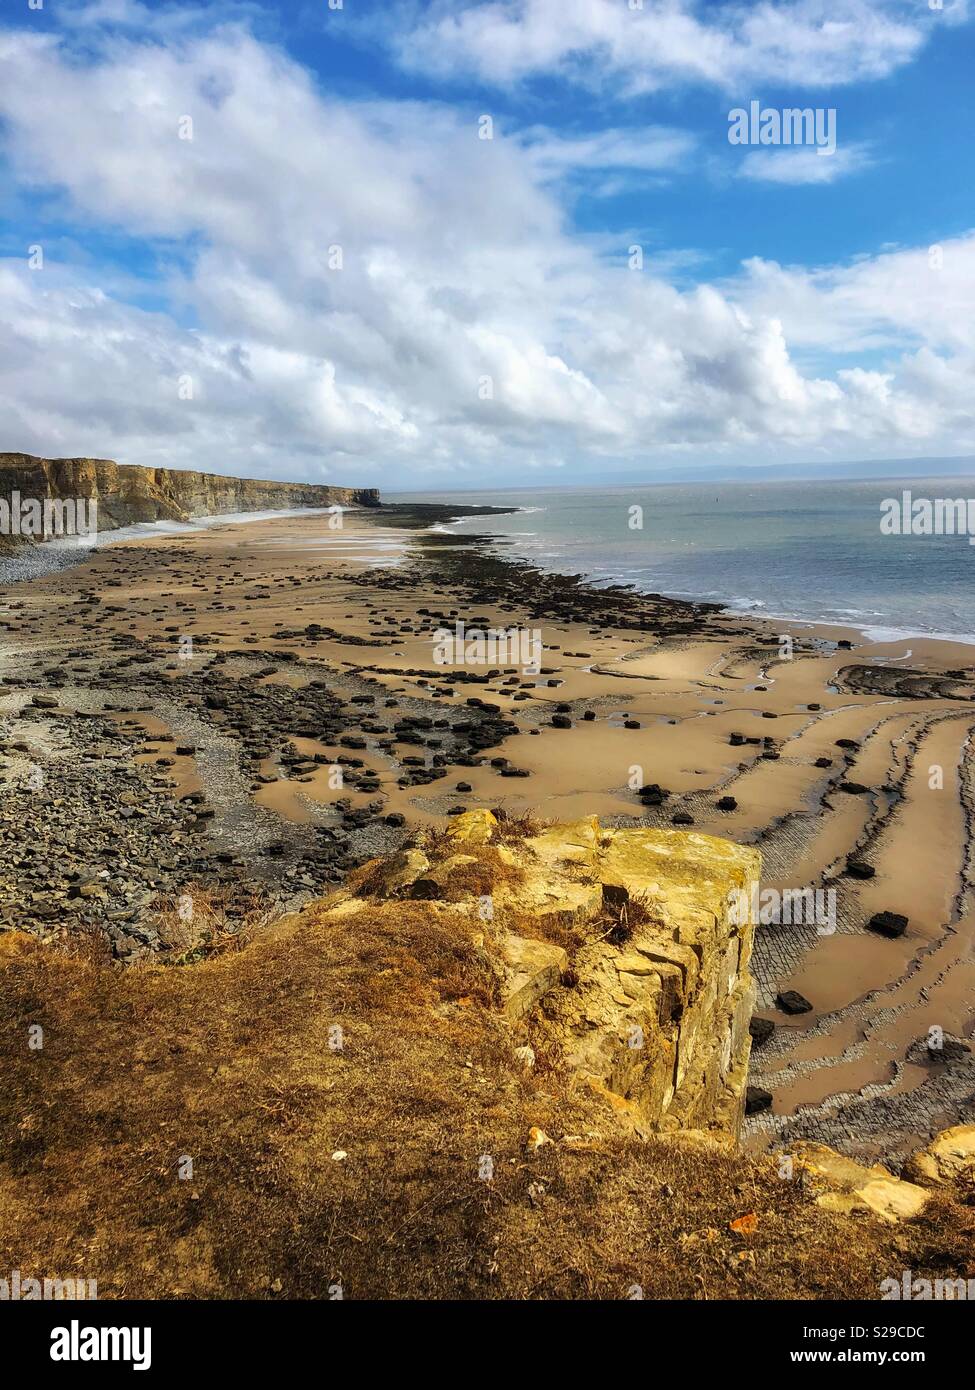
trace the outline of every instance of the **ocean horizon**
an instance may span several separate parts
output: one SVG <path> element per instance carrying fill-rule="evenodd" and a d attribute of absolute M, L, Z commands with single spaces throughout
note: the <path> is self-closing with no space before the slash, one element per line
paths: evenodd
<path fill-rule="evenodd" d="M 917 636 L 975 642 L 975 550 L 966 535 L 892 535 L 881 532 L 882 502 L 909 492 L 916 499 L 975 497 L 975 480 L 956 477 L 853 480 L 617 485 L 597 489 L 576 487 L 384 494 L 384 502 L 457 500 L 459 505 L 516 506 L 515 512 L 463 517 L 440 530 L 464 529 L 495 536 L 502 548 L 549 572 L 581 574 L 594 584 L 628 583 L 640 591 L 725 605 L 730 611 L 755 617 L 853 627 L 875 640 Z"/>

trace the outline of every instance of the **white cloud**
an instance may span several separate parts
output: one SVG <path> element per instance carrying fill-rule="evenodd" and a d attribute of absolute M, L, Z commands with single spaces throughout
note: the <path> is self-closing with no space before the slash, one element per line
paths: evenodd
<path fill-rule="evenodd" d="M 540 74 L 557 73 L 591 85 L 617 76 L 631 95 L 686 83 L 701 83 L 729 90 L 761 82 L 825 87 L 888 76 L 917 55 L 932 24 L 966 19 L 966 0 L 946 0 L 942 11 L 932 12 L 922 0 L 708 0 L 642 0 L 631 7 L 625 0 L 476 0 L 461 7 L 457 0 L 438 0 L 410 27 L 389 27 L 386 36 L 404 64 L 448 78 L 467 71 L 486 81 L 505 84 Z"/>
<path fill-rule="evenodd" d="M 15 179 L 42 198 L 54 193 L 77 226 L 128 233 L 188 268 L 146 285 L 174 307 L 152 314 L 123 299 L 127 278 L 48 258 L 44 270 L 31 272 L 23 259 L 0 264 L 0 408 L 7 447 L 272 476 L 322 477 L 381 485 L 459 473 L 504 483 L 549 460 L 628 459 L 701 448 L 730 455 L 784 450 L 962 452 L 973 448 L 972 238 L 945 243 L 942 280 L 922 280 L 923 250 L 895 252 L 850 266 L 814 271 L 754 261 L 731 283 L 679 292 L 651 269 L 626 269 L 627 237 L 615 257 L 569 232 L 553 178 L 579 168 L 654 173 L 677 157 L 668 131 L 643 148 L 625 131 L 572 141 L 544 132 L 479 141 L 475 122 L 432 103 L 355 103 L 318 92 L 305 70 L 235 26 L 169 39 L 165 45 L 109 35 L 94 59 L 81 64 L 51 36 L 0 34 L 0 113 Z M 884 363 L 804 374 L 793 353 L 859 345 L 886 352 Z M 177 138 L 184 115 L 193 116 L 193 141 Z M 180 377 L 193 380 L 194 400 L 179 400 Z"/>
<path fill-rule="evenodd" d="M 517 133 L 516 138 L 528 155 L 542 180 L 558 180 L 574 175 L 585 175 L 602 171 L 624 171 L 638 176 L 673 171 L 686 162 L 695 149 L 697 139 L 689 132 L 669 127 L 649 125 L 633 129 L 610 128 L 577 137 L 542 127 L 530 127 Z"/>
<path fill-rule="evenodd" d="M 832 153 L 820 152 L 816 147 L 798 146 L 751 150 L 743 154 L 739 176 L 748 180 L 792 185 L 815 184 L 830 184 L 844 177 L 871 167 L 874 161 L 870 146 L 865 141 L 846 145 L 838 145 Z"/>
<path fill-rule="evenodd" d="M 775 314 L 783 324 L 788 340 L 796 347 L 824 348 L 837 353 L 889 350 L 920 343 L 939 353 L 975 356 L 975 231 L 933 247 L 895 249 L 848 264 L 820 268 L 786 267 L 756 257 L 745 264 L 743 277 L 727 289 L 749 313 L 758 317 Z"/>

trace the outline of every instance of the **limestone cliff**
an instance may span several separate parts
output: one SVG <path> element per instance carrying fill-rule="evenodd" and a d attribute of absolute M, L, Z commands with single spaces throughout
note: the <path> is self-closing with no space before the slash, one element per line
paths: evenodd
<path fill-rule="evenodd" d="M 98 501 L 98 531 L 109 530 L 136 523 L 163 520 L 183 521 L 206 515 L 303 507 L 354 506 L 379 506 L 378 490 L 248 479 L 207 473 L 119 464 L 111 460 L 82 458 L 48 459 L 22 454 L 0 454 L 0 498 L 8 501 L 15 492 L 23 499 L 82 499 Z"/>

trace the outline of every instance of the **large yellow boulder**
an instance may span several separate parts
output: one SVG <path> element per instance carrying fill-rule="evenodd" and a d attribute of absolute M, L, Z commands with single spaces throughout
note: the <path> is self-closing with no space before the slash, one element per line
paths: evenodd
<path fill-rule="evenodd" d="M 796 1149 L 799 1166 L 809 1176 L 813 1188 L 817 1191 L 816 1202 L 825 1209 L 843 1214 L 850 1214 L 859 1211 L 872 1213 L 891 1223 L 912 1219 L 919 1214 L 931 1196 L 930 1192 L 915 1184 L 895 1177 L 881 1164 L 866 1166 L 825 1146 L 809 1142 L 801 1142 Z"/>

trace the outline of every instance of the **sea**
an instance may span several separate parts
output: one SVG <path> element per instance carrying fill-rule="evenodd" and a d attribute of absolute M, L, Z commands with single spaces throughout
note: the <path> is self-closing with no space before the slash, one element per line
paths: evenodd
<path fill-rule="evenodd" d="M 448 501 L 518 507 L 512 514 L 465 518 L 440 529 L 473 530 L 496 537 L 503 549 L 551 572 L 582 574 L 595 584 L 625 583 L 641 591 L 724 604 L 733 612 L 784 620 L 809 621 L 858 628 L 876 642 L 923 634 L 975 643 L 975 547 L 966 535 L 883 534 L 884 502 L 911 493 L 911 499 L 975 499 L 975 478 L 948 478 L 736 482 L 393 494 L 383 494 L 386 501 Z"/>

